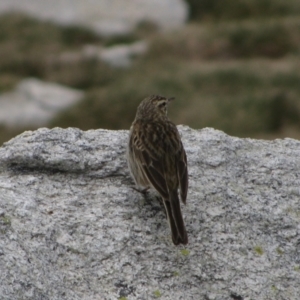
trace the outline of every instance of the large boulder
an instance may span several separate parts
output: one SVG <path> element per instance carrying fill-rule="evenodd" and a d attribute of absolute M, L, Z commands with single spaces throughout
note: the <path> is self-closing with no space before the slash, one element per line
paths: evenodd
<path fill-rule="evenodd" d="M 56 116 L 58 112 L 62 111 L 73 105 L 83 98 L 84 92 L 55 83 L 45 82 L 35 78 L 26 78 L 19 82 L 19 83 L 13 91 L 1 94 L 0 99 L 1 106 L 0 113 L 0 124 L 4 124 L 8 127 L 42 126 L 45 126 L 50 120 Z"/>
<path fill-rule="evenodd" d="M 11 11 L 21 11 L 39 18 L 53 21 L 65 24 L 76 24 L 90 27 L 103 35 L 107 35 L 122 34 L 130 32 L 137 24 L 143 21 L 148 21 L 155 24 L 162 29 L 167 30 L 177 28 L 183 25 L 187 19 L 188 15 L 188 7 L 184 0 L 128 0 L 124 1 L 116 0 L 57 0 L 0 0 L 0 13 Z"/>
<path fill-rule="evenodd" d="M 74 128 L 64 129 L 56 128 L 51 130 L 43 128 L 33 132 L 26 132 L 4 144 L 0 151 L 0 299 L 60 299 L 152 299 L 156 297 L 163 299 L 257 299 L 299 299 L 300 269 L 300 188 L 300 141 L 290 139 L 269 141 L 235 138 L 213 129 L 193 130 L 187 127 L 179 126 L 188 159 L 190 187 L 186 206 L 181 206 L 189 237 L 189 244 L 185 247 L 173 245 L 163 208 L 154 191 L 145 196 L 133 189 L 125 158 L 128 131 L 91 130 L 86 132 Z"/>

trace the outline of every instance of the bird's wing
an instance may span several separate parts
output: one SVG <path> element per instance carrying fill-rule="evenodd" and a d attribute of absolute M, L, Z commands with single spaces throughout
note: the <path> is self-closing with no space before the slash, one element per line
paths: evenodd
<path fill-rule="evenodd" d="M 169 197 L 168 189 L 166 183 L 166 181 L 164 175 L 164 169 L 163 162 L 152 155 L 145 149 L 142 149 L 134 148 L 136 159 L 138 159 L 141 165 L 141 168 L 144 173 L 152 185 L 159 193 L 163 198 L 168 199 Z"/>
<path fill-rule="evenodd" d="M 179 183 L 181 200 L 182 200 L 185 205 L 186 202 L 188 186 L 188 178 L 187 159 L 186 154 L 182 144 L 181 142 L 181 148 L 178 154 L 177 164 L 177 168 Z"/>

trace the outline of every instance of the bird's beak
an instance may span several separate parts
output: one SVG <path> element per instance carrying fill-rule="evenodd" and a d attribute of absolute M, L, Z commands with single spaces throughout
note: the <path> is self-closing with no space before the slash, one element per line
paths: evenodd
<path fill-rule="evenodd" d="M 168 101 L 169 102 L 174 100 L 175 98 L 176 97 L 172 97 L 167 99 Z"/>

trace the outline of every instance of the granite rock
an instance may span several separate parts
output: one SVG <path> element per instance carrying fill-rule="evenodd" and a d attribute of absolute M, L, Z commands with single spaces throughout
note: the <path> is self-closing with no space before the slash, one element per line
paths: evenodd
<path fill-rule="evenodd" d="M 20 11 L 41 19 L 54 21 L 63 24 L 73 24 L 82 25 L 93 29 L 102 35 L 113 35 L 126 34 L 133 30 L 140 22 L 147 21 L 157 25 L 160 28 L 164 30 L 171 30 L 182 26 L 188 18 L 188 7 L 185 1 L 181 0 L 128 0 L 124 1 L 116 0 L 50 0 L 0 0 L 0 13 L 4 13 L 12 11 Z"/>
<path fill-rule="evenodd" d="M 125 154 L 128 131 L 91 130 L 86 132 L 73 128 L 66 129 L 56 128 L 51 130 L 44 128 L 31 132 L 25 132 L 4 144 L 0 149 L 0 299 L 60 299 L 155 299 L 209 299 L 213 300 L 252 299 L 298 299 L 300 279 L 300 141 L 290 139 L 269 141 L 235 138 L 213 129 L 194 130 L 185 126 L 178 126 L 188 157 L 190 187 L 186 206 L 181 206 L 189 237 L 189 245 L 176 247 L 171 243 L 170 232 L 162 206 L 154 191 L 144 196 L 132 188 L 133 184 L 126 165 Z"/>
<path fill-rule="evenodd" d="M 1 108 L 0 113 L 0 123 L 10 127 L 40 126 L 44 126 L 59 112 L 73 105 L 83 97 L 84 93 L 81 91 L 58 84 L 49 82 L 45 82 L 35 78 L 26 78 L 19 82 L 15 89 L 13 91 L 1 94 L 0 97 Z"/>

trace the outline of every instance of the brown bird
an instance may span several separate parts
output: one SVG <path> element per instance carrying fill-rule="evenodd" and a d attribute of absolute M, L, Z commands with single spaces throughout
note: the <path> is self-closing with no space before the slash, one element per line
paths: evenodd
<path fill-rule="evenodd" d="M 186 154 L 178 131 L 174 123 L 169 120 L 167 114 L 167 109 L 169 102 L 175 98 L 167 98 L 157 95 L 153 95 L 143 100 L 138 107 L 135 118 L 130 129 L 130 133 L 127 154 L 128 166 L 138 188 L 144 190 L 153 187 L 162 197 L 172 234 L 172 240 L 175 245 L 188 243 L 188 239 L 181 211 L 178 193 L 178 188 L 180 191 L 180 198 L 185 205 L 187 196 L 188 184 L 188 175 Z"/>

